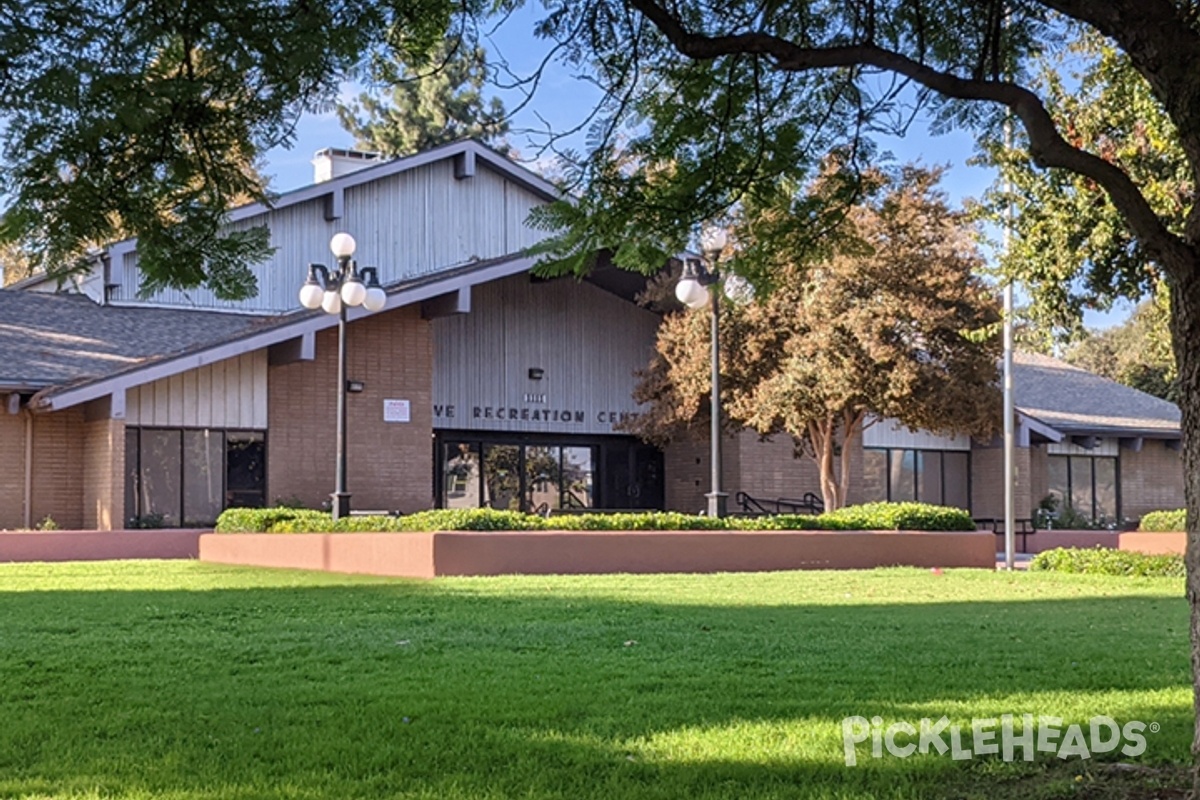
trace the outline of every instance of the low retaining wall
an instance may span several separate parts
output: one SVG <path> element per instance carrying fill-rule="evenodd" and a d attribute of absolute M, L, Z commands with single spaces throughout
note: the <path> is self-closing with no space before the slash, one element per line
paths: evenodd
<path fill-rule="evenodd" d="M 99 531 L 40 531 L 0 532 L 0 562 L 44 562 L 131 559 L 186 559 L 198 557 L 200 536 L 208 531 L 199 529 L 149 529 L 145 530 Z"/>
<path fill-rule="evenodd" d="M 1039 530 L 1026 536 L 1017 535 L 1018 547 L 1024 538 L 1027 544 L 1023 552 L 1034 554 L 1058 548 L 1093 548 L 1098 546 L 1117 549 L 1120 545 L 1121 533 L 1107 530 L 1081 530 L 1053 529 L 1051 530 Z M 1003 549 L 1002 538 L 998 537 Z"/>
<path fill-rule="evenodd" d="M 1185 555 L 1187 540 L 1187 534 L 1182 532 L 1127 532 L 1119 534 L 1119 549 L 1155 555 L 1166 554 Z"/>
<path fill-rule="evenodd" d="M 200 559 L 208 562 L 392 576 L 421 577 L 520 574 L 691 573 L 825 569 L 856 569 L 901 565 L 923 567 L 995 567 L 994 534 L 973 532 L 774 532 L 666 531 L 594 532 L 532 531 L 528 532 L 460 532 L 325 534 L 208 534 L 200 537 Z"/>

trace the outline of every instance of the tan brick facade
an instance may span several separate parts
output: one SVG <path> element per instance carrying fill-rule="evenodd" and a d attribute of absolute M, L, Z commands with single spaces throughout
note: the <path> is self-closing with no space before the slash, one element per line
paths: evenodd
<path fill-rule="evenodd" d="M 82 493 L 81 521 L 84 528 L 102 530 L 120 529 L 125 525 L 124 493 L 125 471 L 125 422 L 104 417 L 83 422 L 82 469 L 81 473 Z"/>
<path fill-rule="evenodd" d="M 49 516 L 60 529 L 119 527 L 123 512 L 123 426 L 119 421 L 85 422 L 83 409 L 76 409 L 32 416 L 32 456 L 30 525 L 36 526 Z M 8 466 L 0 477 L 0 529 L 17 529 L 26 525 L 25 482 L 27 411 L 17 415 L 0 414 L 0 461 Z"/>
<path fill-rule="evenodd" d="M 1156 510 L 1182 508 L 1184 504 L 1184 481 L 1181 453 L 1167 448 L 1162 441 L 1145 440 L 1141 451 L 1121 449 L 1119 463 L 1122 507 L 1121 511 L 1122 517 L 1139 518 L 1148 512 Z"/>
<path fill-rule="evenodd" d="M 1004 447 L 975 447 L 971 454 L 971 513 L 976 518 L 992 518 L 1001 519 L 1005 516 L 1004 477 Z M 1015 510 L 1017 518 L 1029 518 L 1035 502 L 1045 494 L 1044 488 L 1039 494 L 1031 485 L 1035 472 L 1031 466 L 1031 448 L 1016 447 L 1014 465 L 1015 473 Z"/>
<path fill-rule="evenodd" d="M 348 379 L 366 383 L 364 392 L 348 395 L 348 485 L 354 509 L 414 511 L 431 507 L 433 470 L 431 432 L 432 343 L 430 325 L 413 306 L 389 311 L 351 323 L 348 327 Z M 270 367 L 268 380 L 267 503 L 295 498 L 314 508 L 327 501 L 335 483 L 337 329 L 332 327 L 317 334 L 315 360 Z M 410 423 L 383 422 L 383 399 L 408 399 L 412 405 Z"/>
<path fill-rule="evenodd" d="M 722 464 L 723 489 L 729 494 L 729 508 L 735 509 L 735 494 L 743 491 L 757 499 L 801 499 L 809 492 L 821 497 L 817 464 L 807 456 L 795 457 L 795 449 L 790 437 L 782 435 L 764 439 L 752 431 L 743 431 L 736 435 L 727 437 L 723 443 Z M 710 480 L 710 450 L 707 436 L 697 433 L 687 439 L 674 442 L 665 449 L 666 507 L 671 510 L 694 511 L 705 507 Z M 862 447 L 860 434 L 851 443 L 851 484 L 848 503 L 862 502 Z"/>

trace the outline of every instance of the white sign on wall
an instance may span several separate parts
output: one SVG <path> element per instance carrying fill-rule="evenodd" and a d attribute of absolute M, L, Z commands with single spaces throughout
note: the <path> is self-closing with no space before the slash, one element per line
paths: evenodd
<path fill-rule="evenodd" d="M 410 401 L 406 399 L 384 399 L 383 403 L 384 421 L 390 423 L 408 423 L 411 419 L 411 408 Z"/>

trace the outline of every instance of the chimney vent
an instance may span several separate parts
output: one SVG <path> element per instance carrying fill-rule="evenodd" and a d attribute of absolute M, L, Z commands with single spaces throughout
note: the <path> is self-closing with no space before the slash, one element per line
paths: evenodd
<path fill-rule="evenodd" d="M 321 183 L 382 163 L 385 159 L 382 154 L 377 153 L 335 148 L 324 148 L 315 154 L 312 162 L 314 166 L 314 183 Z"/>

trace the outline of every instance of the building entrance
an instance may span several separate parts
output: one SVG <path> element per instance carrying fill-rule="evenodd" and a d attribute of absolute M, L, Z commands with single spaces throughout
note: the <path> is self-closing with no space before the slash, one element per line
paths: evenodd
<path fill-rule="evenodd" d="M 632 437 L 549 435 L 440 431 L 435 434 L 435 495 L 438 507 L 453 508 L 487 507 L 541 513 L 585 509 L 661 509 L 663 504 L 663 461 L 661 451 Z"/>

